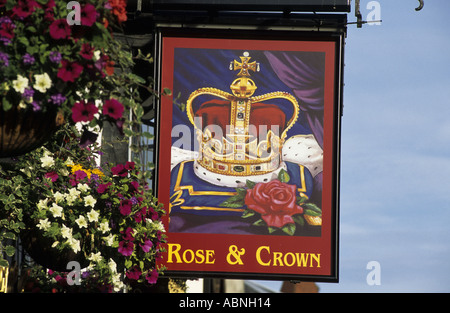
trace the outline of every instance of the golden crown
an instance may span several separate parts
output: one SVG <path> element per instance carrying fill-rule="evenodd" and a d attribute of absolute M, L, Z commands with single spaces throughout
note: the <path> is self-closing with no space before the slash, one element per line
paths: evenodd
<path fill-rule="evenodd" d="M 199 156 L 196 162 L 209 171 L 219 174 L 237 176 L 246 176 L 266 174 L 279 168 L 281 161 L 281 150 L 286 138 L 286 134 L 296 121 L 299 113 L 299 106 L 295 97 L 287 92 L 277 91 L 258 96 L 253 96 L 257 88 L 256 84 L 250 77 L 250 71 L 259 72 L 261 67 L 256 61 L 250 62 L 249 52 L 244 52 L 239 61 L 235 60 L 230 63 L 230 70 L 239 70 L 237 77 L 230 85 L 232 94 L 212 87 L 200 88 L 190 94 L 186 104 L 187 114 L 196 131 L 196 137 L 199 143 Z M 287 122 L 284 112 L 276 105 L 261 103 L 272 99 L 286 99 L 293 107 L 293 114 Z M 216 99 L 204 103 L 194 113 L 193 100 L 202 95 L 212 95 Z"/>

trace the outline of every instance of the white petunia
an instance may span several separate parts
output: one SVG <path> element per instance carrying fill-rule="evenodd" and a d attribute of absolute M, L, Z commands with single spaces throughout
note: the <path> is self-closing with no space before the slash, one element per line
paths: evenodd
<path fill-rule="evenodd" d="M 65 238 L 69 239 L 72 238 L 72 229 L 64 225 L 62 225 L 61 232 L 62 237 Z"/>
<path fill-rule="evenodd" d="M 81 184 L 79 184 L 77 185 L 77 189 L 82 192 L 86 192 L 91 188 L 85 183 Z"/>
<path fill-rule="evenodd" d="M 50 155 L 46 154 L 44 156 L 40 158 L 40 160 L 42 164 L 42 166 L 46 168 L 50 167 L 54 165 L 54 160 Z"/>
<path fill-rule="evenodd" d="M 75 165 L 70 157 L 70 155 L 64 163 L 64 165 L 68 166 L 69 165 Z"/>
<path fill-rule="evenodd" d="M 49 229 L 51 225 L 51 224 L 48 220 L 48 218 L 44 219 L 41 219 L 37 225 L 38 228 L 45 231 Z"/>
<path fill-rule="evenodd" d="M 75 253 L 79 252 L 81 250 L 80 245 L 80 241 L 72 237 L 68 239 L 67 242 Z"/>
<path fill-rule="evenodd" d="M 106 221 L 99 224 L 99 230 L 103 232 L 101 233 L 106 233 L 106 232 L 110 231 L 109 223 Z"/>
<path fill-rule="evenodd" d="M 58 191 L 54 193 L 55 202 L 58 203 L 59 203 L 64 200 L 64 195 Z"/>
<path fill-rule="evenodd" d="M 43 93 L 44 93 L 51 87 L 52 83 L 52 82 L 48 74 L 46 73 L 42 74 L 38 74 L 34 75 L 35 81 L 35 85 L 34 83 L 33 88 Z"/>
<path fill-rule="evenodd" d="M 110 259 L 108 263 L 108 265 L 113 273 L 117 273 L 117 266 L 116 262 L 112 259 Z"/>
<path fill-rule="evenodd" d="M 18 75 L 16 80 L 13 80 L 12 82 L 12 86 L 16 92 L 18 92 L 22 94 L 28 86 L 28 80 L 27 78 L 20 75 Z"/>
<path fill-rule="evenodd" d="M 91 222 L 96 222 L 98 221 L 99 213 L 93 209 L 91 209 L 91 211 L 87 213 L 88 220 Z"/>
<path fill-rule="evenodd" d="M 49 209 L 51 213 L 52 213 L 54 217 L 60 217 L 62 216 L 63 208 L 55 203 L 53 203 L 51 207 Z"/>
<path fill-rule="evenodd" d="M 114 242 L 114 236 L 113 234 L 109 234 L 108 236 L 102 238 L 105 240 L 105 244 L 108 246 L 113 246 Z"/>
<path fill-rule="evenodd" d="M 99 253 L 91 253 L 91 254 L 88 258 L 90 261 L 98 263 L 98 262 L 102 261 L 103 257 L 101 256 L 101 252 L 97 252 Z"/>
<path fill-rule="evenodd" d="M 87 224 L 86 218 L 84 216 L 80 215 L 78 219 L 75 220 L 75 221 L 80 228 L 87 228 L 88 225 Z"/>
<path fill-rule="evenodd" d="M 94 207 L 96 203 L 96 199 L 90 195 L 89 195 L 85 197 L 84 198 L 84 202 L 86 206 L 91 206 L 92 208 Z"/>
<path fill-rule="evenodd" d="M 49 199 L 47 198 L 45 199 L 43 199 L 39 200 L 38 205 L 37 203 L 37 208 L 40 210 L 44 209 L 48 209 L 48 208 L 47 204 Z"/>

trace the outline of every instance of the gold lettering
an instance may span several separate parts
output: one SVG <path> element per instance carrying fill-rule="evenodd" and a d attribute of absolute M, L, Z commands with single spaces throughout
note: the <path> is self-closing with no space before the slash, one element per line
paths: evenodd
<path fill-rule="evenodd" d="M 320 268 L 320 254 L 311 254 L 310 263 L 310 267 L 313 267 L 312 261 L 313 259 L 315 260 L 317 264 L 316 267 L 319 268 Z"/>
<path fill-rule="evenodd" d="M 181 245 L 179 244 L 168 244 L 168 259 L 167 263 L 173 263 L 172 258 L 173 254 L 174 255 L 176 259 L 176 263 L 182 263 L 181 258 L 178 252 L 181 248 Z M 173 250 L 173 248 L 174 247 L 177 249 Z"/>
<path fill-rule="evenodd" d="M 320 259 L 321 255 L 312 253 L 288 252 L 285 253 L 276 251 L 271 252 L 269 246 L 260 246 L 256 251 L 256 259 L 258 263 L 263 266 L 284 266 L 291 267 L 295 266 L 300 267 L 314 267 L 321 268 Z"/>
<path fill-rule="evenodd" d="M 277 264 L 279 261 L 280 265 L 280 266 L 284 266 L 283 263 L 281 259 L 283 255 L 281 252 L 274 252 L 273 257 L 274 255 L 273 259 L 274 263 L 273 261 L 273 266 L 278 266 Z"/>
<path fill-rule="evenodd" d="M 190 263 L 194 262 L 198 264 L 203 264 L 201 263 L 210 264 L 214 264 L 215 262 L 214 256 L 215 252 L 214 250 L 206 250 L 198 249 L 200 250 L 185 249 L 181 254 L 181 244 L 174 244 L 168 243 L 168 256 L 167 263 L 173 263 L 175 260 L 175 263 Z"/>
<path fill-rule="evenodd" d="M 266 266 L 270 266 L 271 262 L 270 260 L 267 262 L 263 262 L 261 258 L 261 250 L 267 250 L 267 251 L 270 255 L 270 247 L 268 246 L 261 246 L 257 249 L 256 253 L 256 257 L 257 261 L 260 265 Z"/>

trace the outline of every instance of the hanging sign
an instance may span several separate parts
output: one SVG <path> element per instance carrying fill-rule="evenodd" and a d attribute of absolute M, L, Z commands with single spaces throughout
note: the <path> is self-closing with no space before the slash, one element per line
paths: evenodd
<path fill-rule="evenodd" d="M 312 37 L 301 33 L 228 31 L 224 33 L 215 31 L 205 32 L 162 29 L 158 35 L 159 46 L 158 87 L 162 95 L 158 106 L 157 135 L 156 191 L 159 202 L 164 203 L 167 213 L 164 222 L 168 237 L 162 264 L 167 267 L 167 275 L 183 277 L 221 277 L 263 279 L 284 279 L 326 281 L 337 281 L 337 270 L 339 145 L 342 47 L 342 34 L 316 34 Z"/>

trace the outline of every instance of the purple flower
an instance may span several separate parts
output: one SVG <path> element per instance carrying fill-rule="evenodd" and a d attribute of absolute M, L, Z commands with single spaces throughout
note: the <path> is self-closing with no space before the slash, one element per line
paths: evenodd
<path fill-rule="evenodd" d="M 28 101 L 30 101 L 30 100 L 34 95 L 34 90 L 31 88 L 26 88 L 23 94 L 22 93 L 22 98 Z"/>
<path fill-rule="evenodd" d="M 60 105 L 66 101 L 66 97 L 61 94 L 55 94 L 50 97 L 49 102 L 51 101 L 52 102 L 56 105 Z"/>
<path fill-rule="evenodd" d="M 54 63 L 59 64 L 61 62 L 62 58 L 61 53 L 57 51 L 52 51 L 49 56 L 50 61 Z"/>
<path fill-rule="evenodd" d="M 2 65 L 6 67 L 10 66 L 9 65 L 9 58 L 8 54 L 1 52 L 0 53 L 0 65 Z"/>
<path fill-rule="evenodd" d="M 35 60 L 35 58 L 31 55 L 28 53 L 27 53 L 21 58 L 23 59 L 23 63 L 27 65 L 29 65 L 34 64 Z"/>
<path fill-rule="evenodd" d="M 40 111 L 41 109 L 40 102 L 36 101 L 33 101 L 32 103 L 33 111 Z"/>

